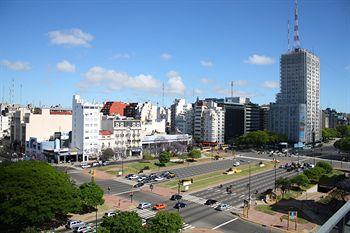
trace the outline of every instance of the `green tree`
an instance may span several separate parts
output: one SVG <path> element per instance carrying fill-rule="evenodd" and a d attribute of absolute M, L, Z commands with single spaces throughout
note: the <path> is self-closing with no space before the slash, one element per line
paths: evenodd
<path fill-rule="evenodd" d="M 163 151 L 159 156 L 159 161 L 161 164 L 165 164 L 169 162 L 171 157 L 171 153 L 168 151 Z"/>
<path fill-rule="evenodd" d="M 328 174 L 332 172 L 333 168 L 329 163 L 323 161 L 319 161 L 318 163 L 317 161 L 316 167 L 320 167 L 324 169 L 326 171 L 324 172 Z"/>
<path fill-rule="evenodd" d="M 328 128 L 324 128 L 323 130 L 322 128 L 322 137 L 324 141 L 338 137 L 338 133 L 339 134 L 337 130 L 335 129 Z"/>
<path fill-rule="evenodd" d="M 278 134 L 268 131 L 253 131 L 255 132 L 250 132 L 237 138 L 234 143 L 238 146 L 249 147 L 256 147 L 260 148 L 268 144 L 276 144 L 282 142 L 286 142 L 288 138 L 282 135 Z"/>
<path fill-rule="evenodd" d="M 104 202 L 103 195 L 104 193 L 102 189 L 94 182 L 88 182 L 90 183 L 85 183 L 83 184 L 79 187 L 80 193 L 81 202 L 83 210 L 90 210 L 94 209 L 97 205 L 102 205 Z"/>
<path fill-rule="evenodd" d="M 108 148 L 102 151 L 101 160 L 108 160 L 114 157 L 115 154 L 113 150 L 114 149 Z"/>
<path fill-rule="evenodd" d="M 277 179 L 276 182 L 277 187 L 279 187 L 281 189 L 282 193 L 282 198 L 284 194 L 289 190 L 290 190 L 291 186 L 291 181 L 287 178 L 286 178 L 281 177 Z"/>
<path fill-rule="evenodd" d="M 202 157 L 201 156 L 201 151 L 199 150 L 192 150 L 188 153 L 188 157 L 194 159 Z"/>
<path fill-rule="evenodd" d="M 343 138 L 344 137 L 349 137 L 350 135 L 350 125 L 340 125 L 336 127 L 337 133 L 338 131 L 339 136 Z"/>
<path fill-rule="evenodd" d="M 51 166 L 46 163 L 35 161 L 23 161 L 14 163 L 4 163 L 0 164 L 0 224 L 2 232 L 19 232 L 28 227 L 40 227 L 43 229 L 48 228 L 51 221 L 55 219 L 60 219 L 79 205 L 79 197 L 77 188 L 73 186 L 68 175 L 57 171 Z"/>
<path fill-rule="evenodd" d="M 183 222 L 182 218 L 178 213 L 174 212 L 168 212 L 162 211 L 157 213 L 155 217 L 152 218 L 147 221 L 148 225 L 148 232 L 153 233 L 153 232 L 162 233 L 175 233 L 180 232 L 183 226 Z"/>
<path fill-rule="evenodd" d="M 302 187 L 306 187 L 310 182 L 308 178 L 305 174 L 300 174 L 290 179 L 291 183 L 294 184 L 298 185 L 299 187 L 304 186 Z"/>
<path fill-rule="evenodd" d="M 336 141 L 334 144 L 335 147 L 341 151 L 345 152 L 346 153 L 350 154 L 350 137 L 345 137 L 341 139 Z"/>
<path fill-rule="evenodd" d="M 143 228 L 141 219 L 136 212 L 121 212 L 116 215 L 112 217 L 108 218 L 105 218 L 101 224 L 102 229 L 104 230 L 102 232 L 121 233 L 140 233 L 144 232 L 144 228 Z"/>
<path fill-rule="evenodd" d="M 320 178 L 326 173 L 325 169 L 324 169 L 321 167 L 313 167 L 315 168 L 308 169 L 304 171 L 304 173 L 308 178 L 310 181 L 315 183 L 319 182 Z"/>

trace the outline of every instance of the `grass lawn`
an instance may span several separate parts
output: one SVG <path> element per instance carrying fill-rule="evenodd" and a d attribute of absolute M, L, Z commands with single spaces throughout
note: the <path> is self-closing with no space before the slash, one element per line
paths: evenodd
<path fill-rule="evenodd" d="M 242 170 L 242 172 L 230 175 L 223 174 L 223 171 L 218 171 L 201 175 L 192 177 L 194 181 L 192 185 L 190 185 L 190 190 L 192 191 L 207 187 L 207 186 L 215 184 L 219 184 L 221 182 L 227 181 L 238 178 L 246 176 L 249 174 L 249 165 L 243 165 L 236 168 Z M 270 169 L 274 166 L 273 165 L 272 163 L 266 163 L 264 167 L 255 166 L 251 166 L 251 174 L 252 174 L 266 170 Z M 172 180 L 160 184 L 161 187 L 171 188 L 173 189 L 177 189 L 177 184 L 178 180 Z"/>
<path fill-rule="evenodd" d="M 256 210 L 270 215 L 275 215 L 276 213 L 276 212 L 272 210 L 271 206 L 267 205 L 259 205 L 255 207 Z"/>
<path fill-rule="evenodd" d="M 306 224 L 309 222 L 303 218 L 298 216 L 297 221 L 297 223 L 302 224 Z M 283 214 L 282 219 L 288 220 L 288 215 L 284 215 Z M 290 220 L 293 221 L 291 224 L 295 223 L 294 222 L 294 220 Z"/>

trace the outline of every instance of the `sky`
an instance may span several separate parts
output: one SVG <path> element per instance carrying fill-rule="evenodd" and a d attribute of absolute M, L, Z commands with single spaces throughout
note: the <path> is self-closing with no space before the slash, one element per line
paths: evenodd
<path fill-rule="evenodd" d="M 100 102 L 108 100 L 131 102 L 151 101 L 155 104 L 170 105 L 175 98 L 185 98 L 189 102 L 193 102 L 196 98 L 223 97 L 231 95 L 230 83 L 233 82 L 233 96 L 249 97 L 253 103 L 265 104 L 275 101 L 275 96 L 279 91 L 279 61 L 281 54 L 286 53 L 288 47 L 287 20 L 291 19 L 291 45 L 293 30 L 293 0 L 273 0 L 177 1 L 64 1 L 23 1 L 12 1 L 0 0 L 0 96 L 2 101 L 13 100 L 18 103 L 50 106 L 60 104 L 66 107 L 71 107 L 72 95 L 79 94 L 85 99 Z M 299 29 L 301 47 L 310 50 L 320 57 L 321 65 L 321 108 L 331 107 L 344 112 L 350 112 L 350 0 L 299 0 Z M 9 90 L 15 90 L 12 98 Z"/>

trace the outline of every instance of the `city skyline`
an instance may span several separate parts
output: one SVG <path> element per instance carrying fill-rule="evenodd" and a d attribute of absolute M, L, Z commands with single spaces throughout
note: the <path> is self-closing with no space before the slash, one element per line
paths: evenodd
<path fill-rule="evenodd" d="M 84 6 L 74 3 L 40 3 L 34 2 L 26 3 L 2 1 L 1 6 L 0 23 L 3 34 L 9 36 L 0 38 L 1 64 L 1 99 L 9 100 L 9 87 L 15 79 L 15 95 L 14 102 L 31 103 L 47 105 L 58 104 L 71 107 L 71 96 L 77 93 L 90 100 L 101 102 L 105 100 L 118 100 L 128 102 L 151 101 L 162 105 L 162 87 L 164 82 L 165 90 L 165 105 L 169 106 L 175 98 L 185 98 L 192 103 L 198 95 L 200 98 L 230 96 L 230 82 L 234 81 L 234 96 L 248 96 L 255 102 L 261 104 L 275 102 L 275 94 L 279 92 L 279 60 L 281 55 L 287 51 L 287 19 L 292 20 L 292 1 L 274 2 L 269 1 L 258 4 L 238 2 L 223 2 L 216 4 L 204 1 L 199 4 L 192 2 L 176 2 L 142 4 L 119 2 L 119 4 L 99 4 L 92 2 Z M 331 107 L 341 111 L 350 112 L 350 94 L 346 87 L 350 85 L 350 61 L 346 52 L 349 46 L 346 42 L 349 37 L 349 17 L 346 13 L 350 8 L 350 4 L 344 1 L 314 3 L 305 1 L 299 1 L 299 24 L 301 47 L 310 49 L 321 58 L 321 108 Z M 20 84 L 23 90 L 19 94 Z"/>

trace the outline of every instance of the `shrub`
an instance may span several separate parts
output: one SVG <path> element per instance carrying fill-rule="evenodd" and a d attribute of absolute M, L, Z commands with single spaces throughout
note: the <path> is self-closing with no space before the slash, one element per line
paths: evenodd
<path fill-rule="evenodd" d="M 324 169 L 326 173 L 331 173 L 333 169 L 333 168 L 330 164 L 326 162 L 320 161 L 321 162 L 317 162 L 316 167 L 320 167 Z"/>
<path fill-rule="evenodd" d="M 320 179 L 322 175 L 324 175 L 326 173 L 325 169 L 324 169 L 321 167 L 314 167 L 316 168 L 312 168 L 304 171 L 304 173 L 308 178 L 310 181 L 315 183 L 319 182 Z"/>

